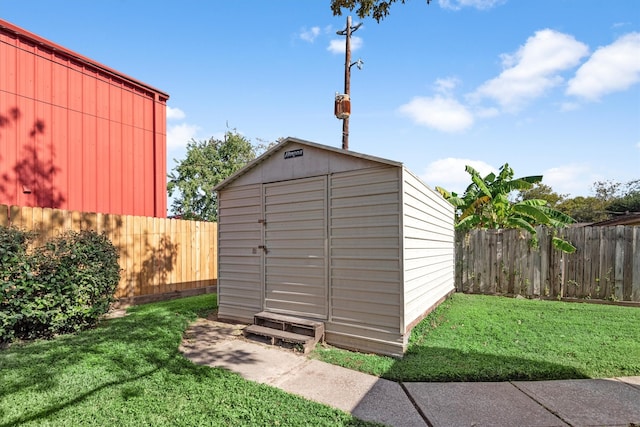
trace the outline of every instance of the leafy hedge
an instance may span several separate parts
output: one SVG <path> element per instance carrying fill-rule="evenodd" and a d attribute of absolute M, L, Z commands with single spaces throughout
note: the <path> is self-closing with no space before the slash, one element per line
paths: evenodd
<path fill-rule="evenodd" d="M 67 232 L 46 242 L 43 246 L 29 248 L 36 234 L 12 228 L 0 227 L 0 315 L 0 342 L 8 342 L 18 339 L 48 338 L 57 334 L 73 332 L 94 326 L 101 315 L 107 312 L 120 277 L 120 269 L 118 263 L 119 253 L 108 238 L 93 231 Z"/>

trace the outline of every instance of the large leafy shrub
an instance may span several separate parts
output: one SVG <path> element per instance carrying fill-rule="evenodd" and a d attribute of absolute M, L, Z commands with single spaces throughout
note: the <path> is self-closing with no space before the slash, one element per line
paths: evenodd
<path fill-rule="evenodd" d="M 47 338 L 56 334 L 72 332 L 92 327 L 108 309 L 119 281 L 120 273 L 118 262 L 118 252 L 108 238 L 93 231 L 67 232 L 46 242 L 43 246 L 28 249 L 34 234 L 10 228 L 0 227 L 0 275 L 2 280 L 0 298 L 0 343 L 17 339 Z"/>
<path fill-rule="evenodd" d="M 23 299 L 25 289 L 29 287 L 29 282 L 33 280 L 31 273 L 32 261 L 27 254 L 27 247 L 34 234 L 12 228 L 0 227 L 0 342 L 9 341 L 15 337 L 14 326 L 22 317 L 19 301 Z"/>

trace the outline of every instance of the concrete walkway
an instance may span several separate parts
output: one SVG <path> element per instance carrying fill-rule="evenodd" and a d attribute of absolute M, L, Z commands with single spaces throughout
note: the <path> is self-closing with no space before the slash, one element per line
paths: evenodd
<path fill-rule="evenodd" d="M 640 376 L 611 379 L 481 383 L 398 383 L 315 360 L 294 352 L 242 339 L 243 326 L 199 318 L 186 332 L 180 351 L 197 364 L 225 368 L 239 374 L 248 380 L 264 383 L 350 413 L 361 419 L 393 426 L 627 426 L 640 425 Z"/>

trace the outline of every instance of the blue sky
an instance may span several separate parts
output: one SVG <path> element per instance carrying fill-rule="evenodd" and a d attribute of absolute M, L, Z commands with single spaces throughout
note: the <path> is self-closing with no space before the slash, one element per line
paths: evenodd
<path fill-rule="evenodd" d="M 363 22 L 352 38 L 352 60 L 363 59 L 363 70 L 352 68 L 351 91 L 350 150 L 402 162 L 431 186 L 462 192 L 470 180 L 463 167 L 468 163 L 485 174 L 508 162 L 518 176 L 544 174 L 544 182 L 560 193 L 588 196 L 595 180 L 629 181 L 640 178 L 640 0 L 435 0 L 408 0 L 406 4 L 394 4 L 388 17 L 379 23 L 371 18 L 360 20 L 351 12 L 354 23 Z M 333 116 L 334 97 L 344 86 L 344 37 L 335 33 L 345 27 L 346 15 L 333 17 L 329 0 L 164 1 L 120 0 L 0 0 L 1 18 L 171 94 L 168 111 L 168 173 L 175 165 L 174 159 L 183 158 L 188 140 L 222 136 L 226 129 L 235 129 L 253 142 L 269 142 L 288 135 L 340 148 L 342 122 Z"/>

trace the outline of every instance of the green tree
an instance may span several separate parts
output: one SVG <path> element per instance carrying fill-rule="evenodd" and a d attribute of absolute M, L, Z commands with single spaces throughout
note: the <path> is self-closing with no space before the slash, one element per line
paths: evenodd
<path fill-rule="evenodd" d="M 552 208 L 556 208 L 558 204 L 565 200 L 569 196 L 566 194 L 559 194 L 553 191 L 551 187 L 545 184 L 539 182 L 534 184 L 532 188 L 519 191 L 516 201 L 519 201 L 535 199 L 539 199 L 547 201 L 547 205 Z"/>
<path fill-rule="evenodd" d="M 611 202 L 607 207 L 607 211 L 615 213 L 640 212 L 640 191 L 634 193 L 630 193 L 625 196 Z"/>
<path fill-rule="evenodd" d="M 612 213 L 640 212 L 640 180 L 634 180 L 624 183 L 608 180 L 594 182 L 592 186 L 593 196 L 586 197 L 580 196 L 563 200 L 555 207 L 560 211 L 572 217 L 578 222 L 584 222 L 588 223 L 597 222 L 609 219 Z"/>
<path fill-rule="evenodd" d="M 567 199 L 558 204 L 556 208 L 560 211 L 570 216 L 576 220 L 576 222 L 585 223 L 597 222 L 599 221 L 606 220 L 608 216 L 605 203 L 601 200 L 592 196 L 588 197 L 578 196 L 577 197 Z"/>
<path fill-rule="evenodd" d="M 388 15 L 390 7 L 395 2 L 400 1 L 400 3 L 404 4 L 406 0 L 331 0 L 331 9 L 334 16 L 342 16 L 342 9 L 347 9 L 352 11 L 356 8 L 356 13 L 359 18 L 363 19 L 368 16 L 372 16 L 378 23 Z M 426 0 L 428 5 L 432 0 Z"/>
<path fill-rule="evenodd" d="M 512 192 L 529 190 L 533 188 L 534 184 L 541 182 L 542 176 L 528 176 L 514 179 L 513 169 L 506 163 L 500 167 L 498 175 L 491 173 L 483 178 L 472 166 L 466 166 L 465 171 L 470 174 L 472 183 L 468 186 L 463 195 L 459 196 L 440 187 L 435 189 L 456 208 L 456 229 L 463 230 L 469 230 L 475 228 L 491 229 L 514 228 L 527 230 L 532 236 L 536 236 L 535 225 L 545 225 L 555 228 L 562 227 L 575 221 L 572 218 L 548 206 L 546 200 L 538 199 L 530 199 L 513 202 L 508 198 Z M 557 248 L 567 252 L 572 252 L 576 249 L 569 243 L 557 237 L 553 237 L 553 243 Z M 537 239 L 533 237 L 533 243 L 537 244 Z"/>
<path fill-rule="evenodd" d="M 167 187 L 169 197 L 176 195 L 171 206 L 172 213 L 181 216 L 186 219 L 195 219 L 209 221 L 215 221 L 217 217 L 217 198 L 213 188 L 246 164 L 257 157 L 259 151 L 265 149 L 263 145 L 253 146 L 250 141 L 236 132 L 227 131 L 222 140 L 212 138 L 200 141 L 193 140 L 188 143 L 186 158 L 180 161 L 175 160 L 177 164 L 168 176 L 169 180 Z"/>
<path fill-rule="evenodd" d="M 614 213 L 636 212 L 640 212 L 640 179 L 636 179 L 622 185 L 621 196 L 616 198 L 608 203 L 606 207 L 607 211 Z"/>
<path fill-rule="evenodd" d="M 604 202 L 609 202 L 621 196 L 622 183 L 609 180 L 603 181 L 597 181 L 593 183 L 592 188 L 595 194 L 596 198 Z"/>

